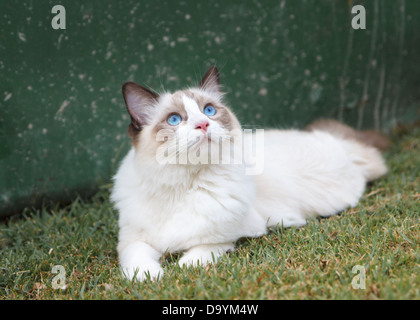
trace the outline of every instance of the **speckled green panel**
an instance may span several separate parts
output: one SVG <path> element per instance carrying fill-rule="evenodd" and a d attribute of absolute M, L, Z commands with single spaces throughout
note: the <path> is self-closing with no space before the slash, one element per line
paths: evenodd
<path fill-rule="evenodd" d="M 420 2 L 413 0 L 373 0 L 356 2 L 366 7 L 366 30 L 352 30 L 351 24 L 353 2 L 345 0 L 207 1 L 188 0 L 118 1 L 93 0 L 89 1 L 1 0 L 0 8 L 0 217 L 18 211 L 25 205 L 39 205 L 43 199 L 68 200 L 77 192 L 83 196 L 92 193 L 100 183 L 109 181 L 119 161 L 130 145 L 126 132 L 128 120 L 120 90 L 122 83 L 131 79 L 160 91 L 164 88 L 170 90 L 196 83 L 209 65 L 216 63 L 219 67 L 228 101 L 244 124 L 281 127 L 300 126 L 320 116 L 336 117 L 360 128 L 373 127 L 386 130 L 397 120 L 410 121 L 418 117 L 420 65 Z M 55 30 L 51 27 L 52 7 L 58 4 L 64 5 L 66 12 L 66 30 Z"/>

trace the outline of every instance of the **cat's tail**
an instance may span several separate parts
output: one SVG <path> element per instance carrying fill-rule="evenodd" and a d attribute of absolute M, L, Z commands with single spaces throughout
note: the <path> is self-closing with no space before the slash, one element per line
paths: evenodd
<path fill-rule="evenodd" d="M 390 146 L 390 140 L 383 134 L 374 130 L 364 131 L 358 131 L 344 124 L 332 119 L 322 119 L 312 123 L 305 128 L 308 131 L 313 131 L 315 130 L 327 132 L 343 140 L 344 145 L 353 163 L 357 164 L 362 170 L 367 181 L 372 181 L 386 174 L 387 168 L 381 152 Z"/>
<path fill-rule="evenodd" d="M 345 148 L 349 155 L 353 163 L 359 166 L 362 170 L 363 174 L 367 181 L 372 181 L 379 178 L 387 173 L 387 168 L 384 160 L 379 150 L 375 148 L 358 142 L 353 140 L 347 139 L 349 140 L 344 139 L 343 141 Z"/>
<path fill-rule="evenodd" d="M 333 119 L 321 119 L 313 122 L 306 127 L 305 130 L 310 131 L 316 130 L 325 131 L 330 133 L 335 136 L 346 139 L 350 139 L 355 140 L 363 144 L 374 147 L 379 150 L 383 152 L 390 146 L 390 141 L 387 136 L 375 130 L 356 130 L 351 127 Z"/>

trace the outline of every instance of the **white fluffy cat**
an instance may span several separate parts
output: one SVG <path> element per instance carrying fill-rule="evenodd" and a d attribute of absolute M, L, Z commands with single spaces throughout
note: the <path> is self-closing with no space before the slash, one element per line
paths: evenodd
<path fill-rule="evenodd" d="M 380 153 L 376 148 L 336 132 L 330 134 L 327 127 L 313 127 L 312 131 L 282 130 L 265 130 L 263 144 L 255 144 L 257 154 L 264 156 L 264 171 L 257 175 L 246 175 L 243 163 L 232 163 L 231 158 L 244 136 L 237 118 L 223 103 L 217 68 L 213 67 L 206 72 L 198 87 L 160 95 L 132 82 L 123 85 L 123 94 L 131 120 L 128 130 L 133 146 L 123 161 L 115 177 L 115 182 L 111 197 L 119 213 L 119 239 L 118 250 L 121 268 L 126 277 L 144 280 L 148 274 L 153 280 L 164 274 L 159 261 L 164 252 L 185 251 L 179 261 L 180 265 L 207 264 L 234 247 L 235 241 L 242 237 L 258 237 L 267 232 L 268 228 L 280 225 L 285 227 L 305 225 L 307 219 L 319 216 L 330 216 L 357 204 L 364 191 L 366 183 L 383 175 L 387 170 Z M 215 156 L 211 151 L 216 149 L 220 151 Z"/>

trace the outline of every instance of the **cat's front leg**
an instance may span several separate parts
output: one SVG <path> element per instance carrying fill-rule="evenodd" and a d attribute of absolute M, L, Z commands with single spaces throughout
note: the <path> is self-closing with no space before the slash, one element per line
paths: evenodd
<path fill-rule="evenodd" d="M 159 252 L 146 243 L 139 241 L 135 241 L 122 250 L 119 257 L 121 269 L 125 277 L 131 280 L 135 277 L 139 281 L 143 281 L 147 278 L 148 274 L 152 280 L 156 280 L 163 275 L 163 270 L 159 262 L 161 255 Z"/>
<path fill-rule="evenodd" d="M 226 252 L 234 249 L 234 243 L 222 243 L 220 244 L 214 244 L 198 245 L 191 248 L 185 252 L 179 261 L 179 266 L 190 266 L 205 265 L 213 262 L 213 257 L 215 261 Z"/>

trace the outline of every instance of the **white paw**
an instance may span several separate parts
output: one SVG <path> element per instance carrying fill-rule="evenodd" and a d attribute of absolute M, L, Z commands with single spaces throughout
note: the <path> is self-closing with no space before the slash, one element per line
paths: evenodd
<path fill-rule="evenodd" d="M 212 256 L 199 256 L 188 254 L 184 254 L 181 258 L 178 263 L 180 267 L 186 266 L 187 267 L 193 266 L 193 267 L 206 265 L 213 262 L 213 260 Z"/>
<path fill-rule="evenodd" d="M 133 280 L 135 277 L 135 280 L 142 282 L 149 278 L 153 281 L 156 281 L 160 279 L 163 275 L 163 269 L 159 266 L 150 266 L 148 267 L 122 267 L 121 269 L 123 274 L 125 278 L 129 280 Z"/>
<path fill-rule="evenodd" d="M 154 281 L 163 276 L 163 270 L 160 265 L 159 260 L 161 254 L 149 245 L 142 242 L 134 242 L 125 248 L 125 250 L 120 255 L 120 262 L 121 270 L 125 278 L 133 281 L 134 277 L 137 281 L 143 281 L 149 278 Z"/>
<path fill-rule="evenodd" d="M 226 243 L 228 244 L 208 245 L 202 245 L 194 247 L 190 249 L 186 252 L 184 254 L 181 258 L 178 263 L 180 267 L 185 266 L 189 267 L 190 266 L 201 266 L 206 265 L 210 263 L 214 263 L 227 251 L 235 249 L 232 243 Z"/>

